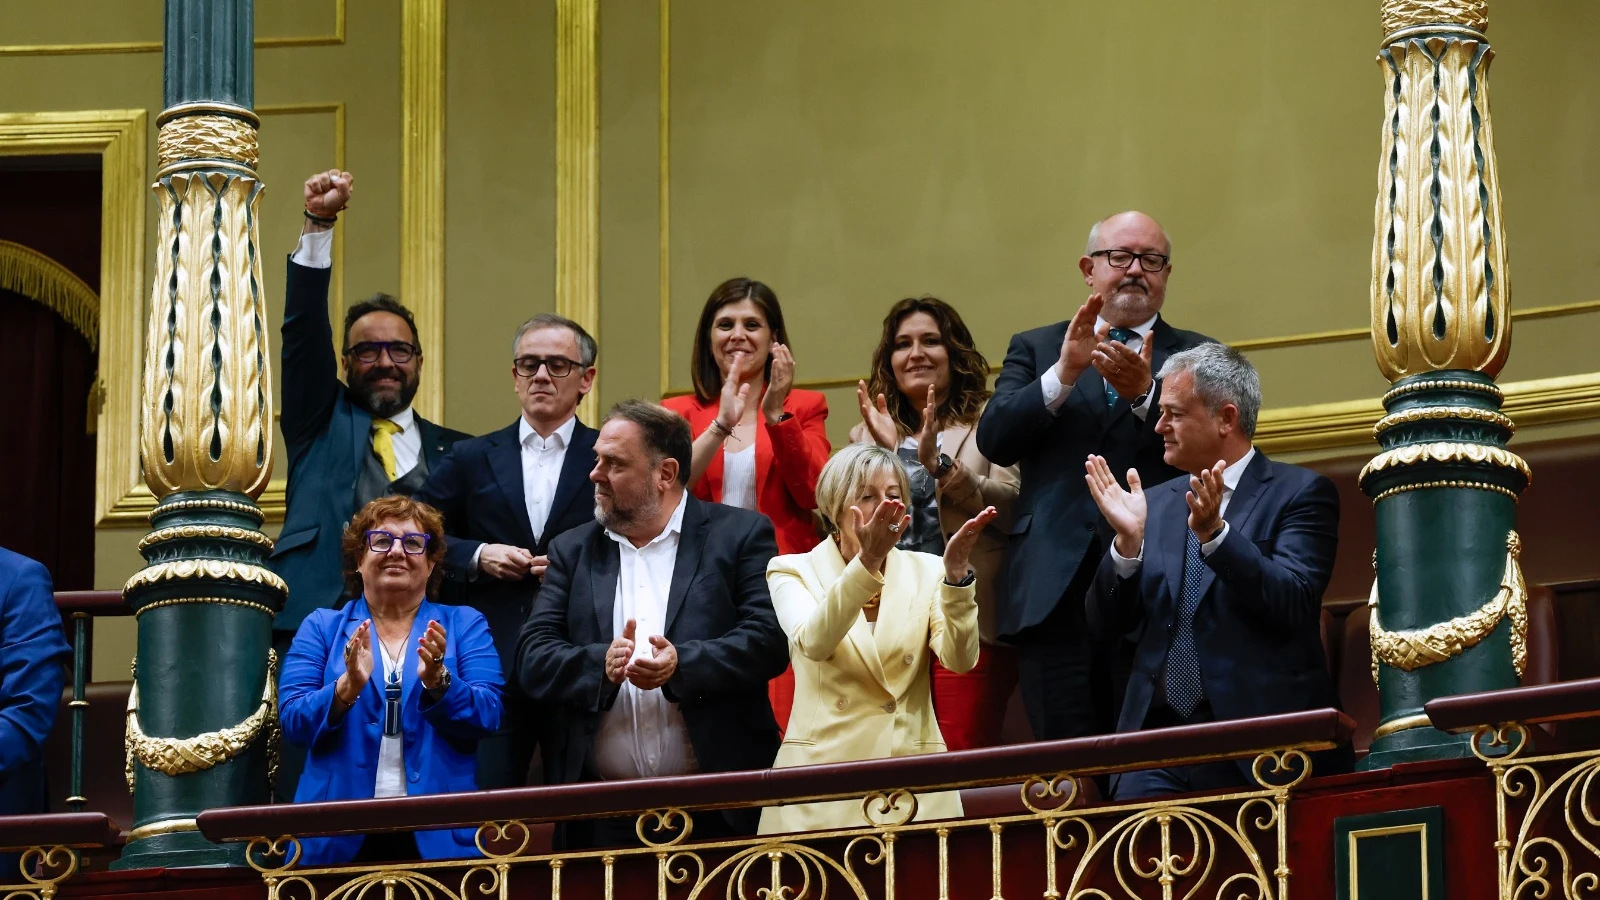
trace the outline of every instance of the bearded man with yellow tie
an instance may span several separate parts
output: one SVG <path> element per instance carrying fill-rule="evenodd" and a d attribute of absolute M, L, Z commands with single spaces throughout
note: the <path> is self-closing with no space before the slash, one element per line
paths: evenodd
<path fill-rule="evenodd" d="M 286 518 L 268 565 L 289 585 L 288 600 L 274 621 L 274 643 L 282 660 L 300 622 L 315 609 L 336 607 L 344 598 L 341 535 L 354 513 L 379 496 L 414 493 L 453 444 L 470 436 L 424 420 L 410 406 L 419 384 L 423 355 L 412 313 L 394 297 L 381 293 L 346 310 L 341 359 L 345 382 L 340 382 L 328 307 L 333 230 L 352 193 L 353 177 L 347 172 L 332 170 L 312 176 L 305 184 L 305 219 L 300 240 L 288 263 L 281 354 L 280 423 L 290 463 L 286 495 Z M 277 796 L 292 798 L 301 760 L 285 756 L 277 785 Z"/>

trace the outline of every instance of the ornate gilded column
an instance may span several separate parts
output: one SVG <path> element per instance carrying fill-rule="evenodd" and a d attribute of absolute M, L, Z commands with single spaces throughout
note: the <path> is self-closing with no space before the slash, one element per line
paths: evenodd
<path fill-rule="evenodd" d="M 1376 433 L 1383 450 L 1361 473 L 1362 488 L 1376 502 L 1376 577 L 1370 601 L 1374 675 L 1380 687 L 1382 718 L 1366 765 L 1377 768 L 1401 761 L 1467 755 L 1465 740 L 1430 728 L 1421 706 L 1436 696 L 1515 687 L 1525 662 L 1526 592 L 1519 567 L 1515 517 L 1517 498 L 1531 478 L 1526 462 L 1504 449 L 1514 424 L 1498 411 L 1503 398 L 1494 381 L 1509 353 L 1511 319 L 1502 210 L 1488 96 L 1487 0 L 1382 0 L 1383 43 L 1378 58 L 1383 77 L 1385 103 L 1373 256 L 1372 337 L 1379 368 L 1392 383 Z"/>
<path fill-rule="evenodd" d="M 159 501 L 140 549 L 148 563 L 124 588 L 138 621 L 137 659 L 126 725 L 128 778 L 135 799 L 135 820 L 119 868 L 238 863 L 240 852 L 208 843 L 195 829 L 195 815 L 207 807 L 266 801 L 277 736 L 275 664 L 271 657 L 271 618 L 285 600 L 285 584 L 263 564 L 272 544 L 259 530 L 264 518 L 254 502 L 268 481 L 272 463 L 272 412 L 269 335 L 257 236 L 257 211 L 262 185 L 256 176 L 258 118 L 253 114 L 253 0 L 166 0 L 164 110 L 157 121 L 159 233 L 144 362 L 140 453 L 145 480 Z"/>

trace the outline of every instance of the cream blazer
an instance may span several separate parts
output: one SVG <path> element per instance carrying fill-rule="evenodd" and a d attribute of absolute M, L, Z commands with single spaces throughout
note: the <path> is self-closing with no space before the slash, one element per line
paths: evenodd
<path fill-rule="evenodd" d="M 940 434 L 941 451 L 962 464 L 964 473 L 938 492 L 940 526 L 946 541 L 969 519 L 987 506 L 995 506 L 998 516 L 980 535 L 968 561 L 977 574 L 980 636 L 985 643 L 997 643 L 996 627 L 997 589 L 1003 569 L 1009 533 L 1014 517 L 1015 502 L 1021 488 L 1018 468 L 998 466 L 986 459 L 978 448 L 974 425 L 949 425 Z M 864 424 L 857 424 L 848 434 L 853 443 L 871 443 L 872 439 Z"/>
<path fill-rule="evenodd" d="M 891 550 L 881 579 L 866 570 L 858 560 L 845 563 L 833 539 L 826 539 L 810 552 L 776 557 L 768 564 L 767 577 L 775 610 L 789 640 L 795 679 L 793 710 L 774 767 L 836 763 L 946 751 L 932 707 L 929 650 L 951 671 L 967 672 L 978 662 L 979 642 L 975 586 L 953 587 L 945 584 L 942 558 L 922 553 Z M 764 834 L 866 826 L 858 800 L 771 807 L 763 811 L 759 831 Z M 961 816 L 962 808 L 956 791 L 919 795 L 917 820 Z M 881 595 L 876 631 L 868 624 L 861 607 L 875 594 Z"/>

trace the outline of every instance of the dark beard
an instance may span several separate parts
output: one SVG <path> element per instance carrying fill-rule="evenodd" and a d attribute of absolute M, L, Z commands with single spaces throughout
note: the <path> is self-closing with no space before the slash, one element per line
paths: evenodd
<path fill-rule="evenodd" d="M 348 391 L 351 401 L 377 418 L 388 418 L 408 407 L 412 402 L 419 386 L 419 377 L 408 378 L 400 370 L 392 368 L 376 368 L 368 371 L 360 380 L 352 380 Z M 395 377 L 401 381 L 400 394 L 379 396 L 374 394 L 370 382 L 383 377 Z"/>

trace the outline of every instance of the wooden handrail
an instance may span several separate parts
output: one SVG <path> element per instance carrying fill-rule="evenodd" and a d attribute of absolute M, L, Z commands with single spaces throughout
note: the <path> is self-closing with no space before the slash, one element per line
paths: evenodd
<path fill-rule="evenodd" d="M 21 850 L 33 847 L 48 847 L 61 846 L 77 848 L 89 848 L 114 846 L 120 843 L 120 828 L 116 822 L 103 813 L 93 812 L 0 816 L 0 850 L 9 851 Z"/>
<path fill-rule="evenodd" d="M 1515 722 L 1527 724 L 1600 716 L 1600 677 L 1541 685 L 1437 698 L 1425 704 L 1424 709 L 1434 727 L 1451 732 L 1466 732 L 1481 727 Z"/>
<path fill-rule="evenodd" d="M 60 591 L 53 594 L 58 609 L 64 616 L 80 612 L 95 616 L 125 616 L 132 615 L 133 611 L 124 601 L 121 591 Z"/>
<path fill-rule="evenodd" d="M 239 841 L 259 837 L 331 835 L 480 825 L 488 820 L 533 822 L 628 815 L 661 808 L 718 809 L 855 796 L 892 788 L 919 790 L 1015 783 L 1031 776 L 1061 773 L 1084 776 L 1178 764 L 1254 758 L 1264 752 L 1289 749 L 1316 751 L 1347 743 L 1354 729 L 1354 720 L 1332 708 L 1250 719 L 1226 721 L 1147 731 L 841 764 L 384 799 L 220 808 L 202 812 L 197 819 L 200 832 L 212 841 Z"/>

